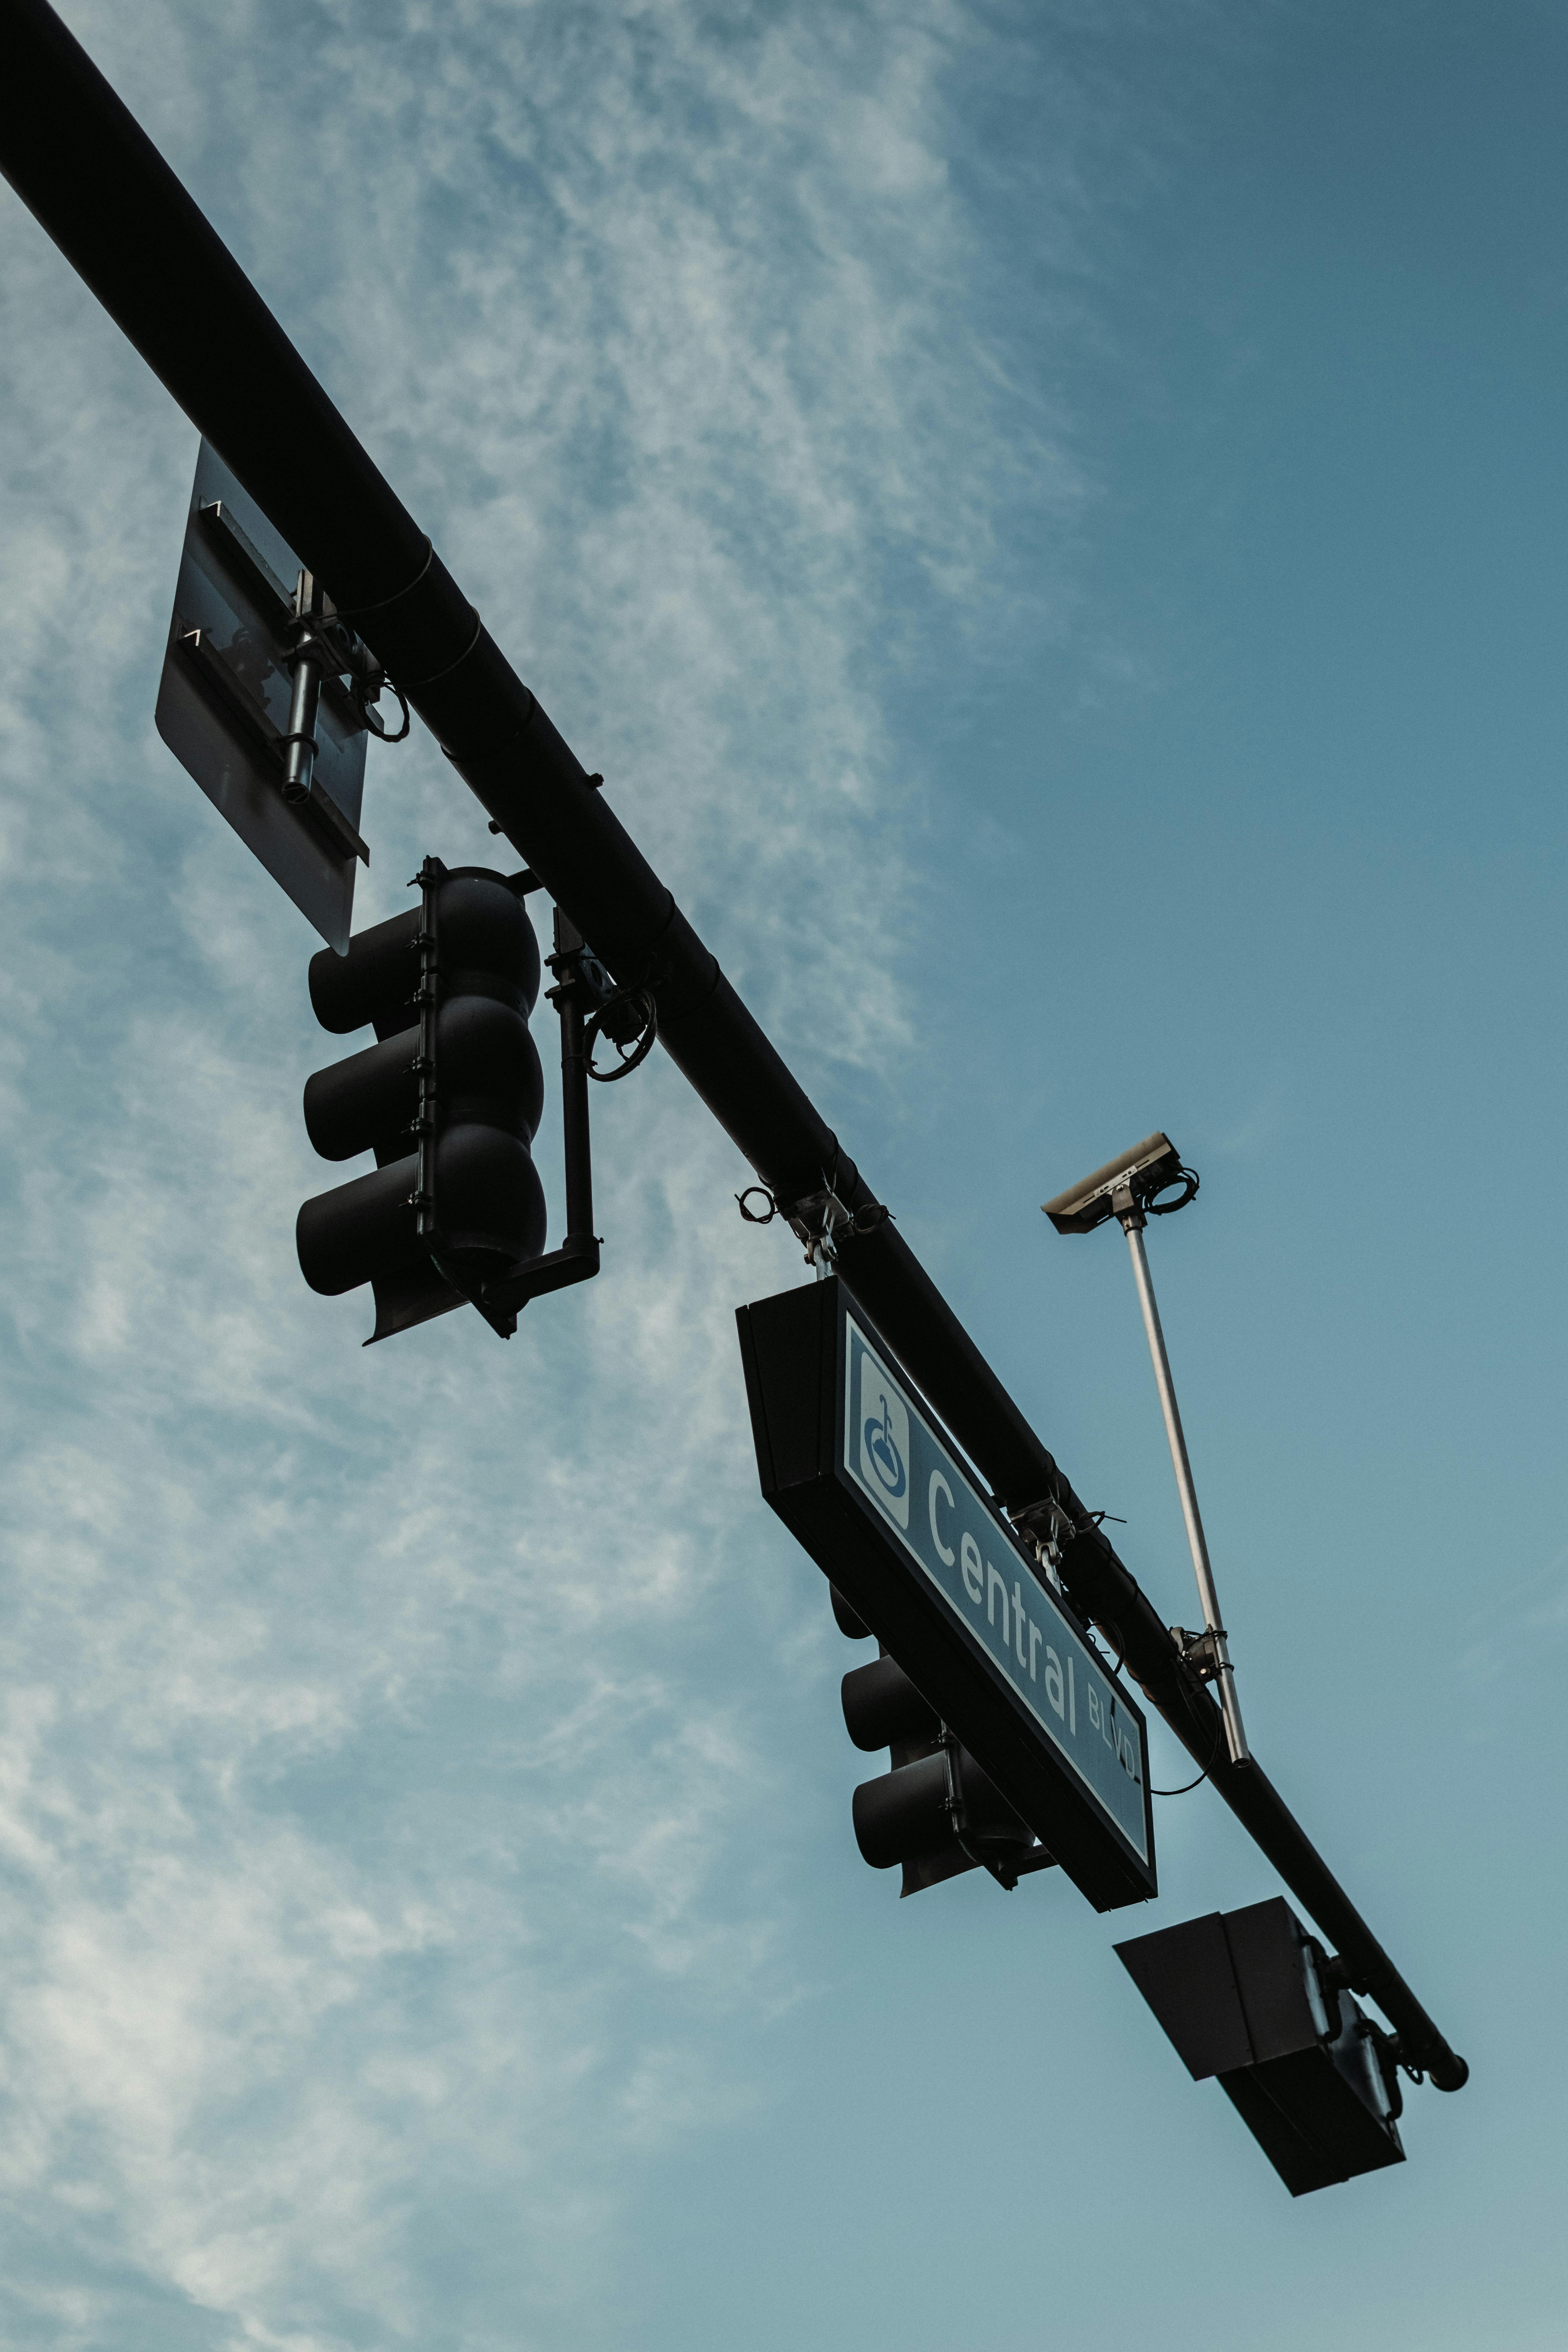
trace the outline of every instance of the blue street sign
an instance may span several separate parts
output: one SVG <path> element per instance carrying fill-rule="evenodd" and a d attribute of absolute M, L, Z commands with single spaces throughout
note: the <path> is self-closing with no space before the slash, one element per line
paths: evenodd
<path fill-rule="evenodd" d="M 875 1328 L 836 1276 L 751 1305 L 738 1318 L 763 1496 L 1080 1891 L 1101 1911 L 1152 1897 L 1157 1888 L 1144 1717 L 941 1426 Z"/>
<path fill-rule="evenodd" d="M 1143 1722 L 1047 1589 L 967 1472 L 961 1467 L 910 1391 L 866 1335 L 852 1311 L 846 1311 L 846 1409 L 840 1466 L 854 1493 L 869 1500 L 967 1639 L 980 1647 L 1017 1701 L 1144 1862 L 1151 1856 Z"/>

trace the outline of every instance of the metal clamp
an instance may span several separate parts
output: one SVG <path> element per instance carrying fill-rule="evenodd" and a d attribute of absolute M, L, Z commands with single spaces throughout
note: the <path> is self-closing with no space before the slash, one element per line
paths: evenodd
<path fill-rule="evenodd" d="M 1226 1637 L 1224 1627 L 1206 1628 L 1201 1634 L 1173 1624 L 1169 1629 L 1184 1664 L 1203 1682 L 1215 1681 L 1229 1663 L 1224 1648 Z"/>
<path fill-rule="evenodd" d="M 1033 1552 L 1048 1583 L 1059 1594 L 1063 1590 L 1060 1569 L 1064 1540 L 1077 1531 L 1072 1517 L 1051 1495 L 1040 1501 L 1006 1510 L 1007 1519 Z"/>
<path fill-rule="evenodd" d="M 297 805 L 310 801 L 317 747 L 316 731 L 322 689 L 334 693 L 341 718 L 351 730 L 363 730 L 383 741 L 396 742 L 407 738 L 411 723 L 405 697 L 388 679 L 381 663 L 346 622 L 309 570 L 300 572 L 288 628 L 289 648 L 286 658 L 292 683 L 288 729 L 279 737 L 285 758 L 283 798 Z M 396 695 L 402 712 L 402 727 L 394 732 L 370 713 L 384 687 Z M 340 683 L 345 677 L 350 682 L 346 694 Z"/>
<path fill-rule="evenodd" d="M 864 1236 L 892 1219 L 892 1212 L 882 1202 L 868 1202 L 852 1210 L 837 1194 L 829 1181 L 820 1191 L 805 1195 L 787 1207 L 761 1187 L 749 1188 L 748 1194 L 737 1196 L 742 1216 L 752 1223 L 767 1223 L 774 1213 L 782 1213 L 805 1248 L 806 1262 L 815 1267 L 817 1279 L 823 1279 L 837 1267 L 840 1235 Z M 762 1190 L 769 1202 L 768 1215 L 759 1216 L 744 1206 L 751 1191 Z"/>
<path fill-rule="evenodd" d="M 834 1270 L 837 1255 L 835 1234 L 853 1223 L 853 1213 L 827 1184 L 820 1191 L 802 1197 L 783 1212 L 794 1234 L 804 1244 L 806 1262 L 814 1266 L 817 1280 L 826 1279 Z"/>

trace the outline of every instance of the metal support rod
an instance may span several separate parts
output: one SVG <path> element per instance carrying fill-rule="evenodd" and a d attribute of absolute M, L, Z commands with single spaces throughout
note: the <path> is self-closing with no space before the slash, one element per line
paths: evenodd
<path fill-rule="evenodd" d="M 1210 1643 L 1230 1762 L 1238 1766 L 1250 1761 L 1226 1637 L 1143 1240 L 1143 1216 L 1135 1209 L 1119 1213 L 1128 1244 L 1205 1625 Z"/>
<path fill-rule="evenodd" d="M 0 170 L 181 407 L 332 593 L 447 751 L 456 770 L 623 985 L 657 987 L 662 1045 L 776 1199 L 795 1202 L 827 1181 L 850 1211 L 878 1199 L 543 710 L 489 636 L 426 538 L 193 200 L 47 0 L 0 0 Z M 1127 1665 L 1201 1768 L 1215 1761 L 1224 1733 L 1212 1700 L 1183 1670 L 1173 1637 L 894 1223 L 839 1242 L 840 1271 L 1005 1507 L 1058 1498 L 1079 1529 L 1063 1549 L 1072 1603 L 1124 1643 Z M 1210 1780 L 1398 2030 L 1410 2059 L 1444 2089 L 1458 2089 L 1468 2074 L 1263 1772 L 1218 1759 Z M 592 1256 L 560 1268 L 563 1281 L 597 1264 Z"/>
<path fill-rule="evenodd" d="M 566 1232 L 563 1244 L 553 1252 L 522 1264 L 486 1284 L 482 1312 L 517 1312 L 532 1299 L 593 1277 L 600 1269 L 600 1245 L 594 1230 L 587 1064 L 582 985 L 574 961 L 585 944 L 581 933 L 561 907 L 554 909 L 554 950 L 549 961 L 558 982 L 548 993 L 560 1019 L 562 1046 L 563 1123 Z"/>
<path fill-rule="evenodd" d="M 584 1045 L 585 1025 L 579 992 L 571 988 L 557 1001 L 560 1019 L 566 1237 L 568 1245 L 593 1240 L 593 1204 L 588 1079 Z"/>
<path fill-rule="evenodd" d="M 319 712 L 321 671 L 319 655 L 307 648 L 295 655 L 290 665 L 291 692 L 288 730 L 283 739 L 286 759 L 282 794 L 286 801 L 298 804 L 310 801 L 318 746 L 316 733 Z"/>
<path fill-rule="evenodd" d="M 438 929 L 439 886 L 445 870 L 440 861 L 427 855 L 416 877 L 421 890 L 421 920 L 417 941 L 421 967 L 416 998 L 418 1008 L 418 1083 L 416 1122 L 417 1157 L 415 1200 L 416 1234 L 426 1244 L 437 1244 L 441 1237 L 437 1198 L 437 1159 L 439 1128 L 437 1049 L 440 974 Z"/>
<path fill-rule="evenodd" d="M 310 802 L 318 750 L 317 732 L 324 661 L 317 634 L 324 599 L 319 583 L 309 570 L 300 571 L 293 604 L 297 644 L 289 662 L 291 689 L 288 730 L 283 737 L 285 771 L 281 790 L 285 800 L 296 805 Z"/>

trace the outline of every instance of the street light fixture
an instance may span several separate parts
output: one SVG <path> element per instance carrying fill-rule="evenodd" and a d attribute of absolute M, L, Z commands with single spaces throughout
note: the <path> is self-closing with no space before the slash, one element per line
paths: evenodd
<path fill-rule="evenodd" d="M 1205 1633 L 1194 1637 L 1174 1628 L 1185 1658 L 1217 1686 L 1230 1761 L 1238 1766 L 1250 1761 L 1230 1660 L 1143 1240 L 1147 1216 L 1168 1214 L 1188 1204 L 1199 1190 L 1197 1174 L 1184 1166 L 1168 1137 L 1158 1131 L 1043 1205 L 1058 1234 L 1085 1234 L 1116 1217 L 1127 1238 L 1205 1620 Z"/>

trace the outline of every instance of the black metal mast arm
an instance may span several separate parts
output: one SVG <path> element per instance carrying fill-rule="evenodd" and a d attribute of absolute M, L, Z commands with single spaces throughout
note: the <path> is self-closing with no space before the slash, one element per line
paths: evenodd
<path fill-rule="evenodd" d="M 433 549 L 182 184 L 46 0 L 0 0 L 5 73 L 0 79 L 0 169 L 180 405 L 337 601 L 510 840 L 620 983 L 656 992 L 660 1042 L 776 1199 L 786 1206 L 828 1183 L 851 1209 L 874 1199 L 851 1161 L 538 702 L 501 654 Z M 1124 1654 L 1161 1712 L 1225 1798 L 1395 2026 L 1405 2056 L 1445 2088 L 1458 2088 L 1468 2072 L 1410 1992 L 1258 1768 L 1229 1768 L 1213 1701 L 1184 1673 L 1170 1633 L 1097 1529 L 1071 1545 L 1070 1589 Z M 1049 1454 L 893 1225 L 841 1239 L 845 1276 L 999 1496 L 1018 1507 L 1053 1495 L 1086 1519 Z"/>

